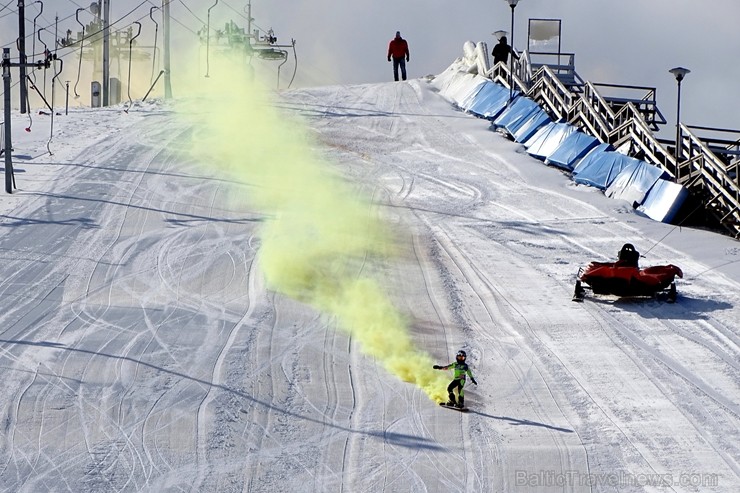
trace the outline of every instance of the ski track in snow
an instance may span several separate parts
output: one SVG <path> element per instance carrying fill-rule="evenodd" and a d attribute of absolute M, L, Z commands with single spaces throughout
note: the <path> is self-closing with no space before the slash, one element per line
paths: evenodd
<path fill-rule="evenodd" d="M 660 242 L 671 226 L 655 225 L 516 150 L 519 146 L 488 130 L 488 123 L 455 110 L 419 79 L 404 83 L 325 87 L 284 92 L 276 106 L 288 115 L 303 118 L 316 137 L 316 149 L 394 230 L 399 256 L 363 264 L 359 274 L 382 278 L 418 346 L 442 364 L 464 346 L 480 386 L 466 385 L 467 415 L 441 409 L 416 388 L 390 375 L 331 317 L 265 288 L 259 267 L 261 213 L 229 198 L 249 196 L 249 185 L 230 181 L 181 153 L 194 131 L 165 111 L 128 115 L 125 125 L 113 112 L 101 117 L 102 145 L 92 145 L 76 155 L 62 148 L 58 164 L 32 160 L 0 224 L 0 253 L 2 257 L 0 363 L 6 376 L 1 408 L 5 433 L 0 444 L 0 491 L 259 491 L 724 492 L 740 490 L 740 371 L 740 282 L 725 270 L 685 250 L 677 233 Z M 626 241 L 640 245 L 648 264 L 676 263 L 687 276 L 678 282 L 679 302 L 588 297 L 582 305 L 569 302 L 577 269 L 589 261 L 607 259 Z M 668 474 L 716 475 L 716 484 L 697 486 L 643 479 Z M 644 483 L 612 484 L 613 478 L 642 479 Z M 537 483 L 543 479 L 570 478 L 563 483 Z"/>

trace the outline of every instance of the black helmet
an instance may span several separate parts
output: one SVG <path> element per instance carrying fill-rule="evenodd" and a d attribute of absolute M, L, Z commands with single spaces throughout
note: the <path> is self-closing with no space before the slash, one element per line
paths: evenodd
<path fill-rule="evenodd" d="M 458 361 L 461 360 L 465 360 L 467 356 L 465 351 L 463 350 L 459 350 L 457 353 L 456 358 Z"/>

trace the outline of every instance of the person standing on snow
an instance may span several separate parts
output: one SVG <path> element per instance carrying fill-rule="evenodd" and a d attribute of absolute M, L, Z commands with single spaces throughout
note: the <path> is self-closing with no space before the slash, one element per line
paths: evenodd
<path fill-rule="evenodd" d="M 478 385 L 470 369 L 466 362 L 466 352 L 460 349 L 457 353 L 455 362 L 444 366 L 437 365 L 433 365 L 433 369 L 438 370 L 447 370 L 451 368 L 454 370 L 453 380 L 449 385 L 447 389 L 449 396 L 448 406 L 456 406 L 459 408 L 464 408 L 464 387 L 466 380 L 466 376 L 469 376 L 472 383 Z M 454 392 L 455 387 L 458 389 L 458 396 L 457 401 Z"/>
<path fill-rule="evenodd" d="M 406 80 L 407 76 L 405 63 L 409 61 L 409 50 L 407 41 L 401 37 L 400 31 L 397 31 L 394 39 L 390 41 L 388 48 L 387 58 L 390 63 L 392 58 L 393 64 L 394 77 L 395 81 L 399 80 L 398 70 L 401 69 L 402 80 Z"/>

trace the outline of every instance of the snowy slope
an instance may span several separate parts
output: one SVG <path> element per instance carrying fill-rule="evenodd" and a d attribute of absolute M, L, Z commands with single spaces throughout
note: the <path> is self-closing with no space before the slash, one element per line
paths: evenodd
<path fill-rule="evenodd" d="M 298 117 L 307 126 L 311 150 L 356 193 L 392 232 L 395 254 L 365 261 L 359 271 L 379 280 L 406 321 L 413 344 L 436 362 L 448 363 L 458 348 L 465 348 L 479 385 L 466 387 L 469 415 L 441 409 L 423 390 L 394 376 L 335 315 L 269 288 L 262 271 L 263 230 L 276 216 L 251 199 L 261 193 L 258 184 L 211 165 L 223 151 L 208 147 L 209 160 L 189 150 L 204 129 L 161 104 L 140 105 L 130 112 L 78 110 L 56 120 L 59 131 L 48 156 L 42 130 L 17 136 L 16 151 L 34 159 L 16 160 L 18 193 L 2 197 L 0 346 L 5 389 L 0 400 L 5 432 L 0 447 L 0 491 L 471 491 L 520 492 L 589 491 L 735 491 L 740 489 L 740 331 L 740 246 L 731 238 L 657 223 L 541 164 L 489 129 L 486 122 L 454 110 L 421 79 L 406 83 L 327 87 L 287 92 L 276 105 L 286 118 Z M 677 303 L 591 298 L 581 305 L 570 302 L 576 270 L 590 260 L 610 260 L 627 240 L 645 254 L 644 265 L 672 262 L 684 270 Z M 263 160 L 280 174 L 282 155 Z M 26 122 L 16 115 L 16 129 Z"/>

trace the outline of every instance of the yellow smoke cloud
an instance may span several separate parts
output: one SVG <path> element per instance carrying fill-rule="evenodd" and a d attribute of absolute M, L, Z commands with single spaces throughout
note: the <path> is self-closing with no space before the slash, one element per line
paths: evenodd
<path fill-rule="evenodd" d="M 261 230 L 261 244 L 258 259 L 269 288 L 299 300 L 336 317 L 340 327 L 351 333 L 364 352 L 376 358 L 388 371 L 404 381 L 416 384 L 434 401 L 445 401 L 449 374 L 431 369 L 433 362 L 427 353 L 415 348 L 403 316 L 394 306 L 380 284 L 367 273 L 366 263 L 384 258 L 393 253 L 392 237 L 378 218 L 369 201 L 358 198 L 358 192 L 327 167 L 302 123 L 276 110 L 266 91 L 261 85 L 235 73 L 234 64 L 222 64 L 213 59 L 210 78 L 198 80 L 198 89 L 191 88 L 190 106 L 185 113 L 198 117 L 193 148 L 201 162 L 215 164 L 226 170 L 236 179 L 250 184 L 248 200 L 267 217 Z M 179 92 L 183 92 L 182 81 L 178 81 Z"/>

